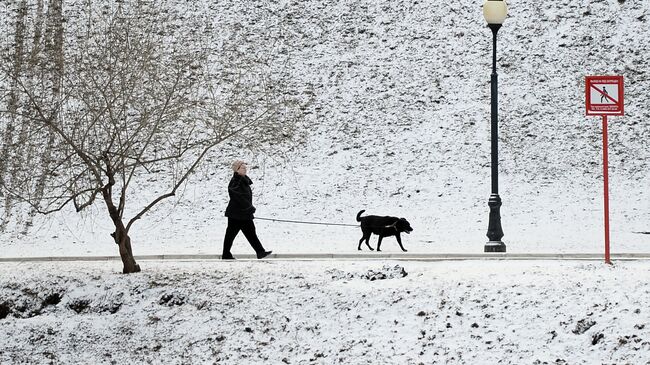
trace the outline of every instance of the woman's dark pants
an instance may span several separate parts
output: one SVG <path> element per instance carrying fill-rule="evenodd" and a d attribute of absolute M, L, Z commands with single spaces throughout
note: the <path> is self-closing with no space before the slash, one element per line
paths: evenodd
<path fill-rule="evenodd" d="M 264 253 L 264 249 L 256 233 L 256 229 L 253 220 L 241 220 L 230 218 L 228 218 L 228 224 L 225 235 L 223 247 L 223 257 L 232 257 L 231 250 L 234 240 L 238 233 L 242 231 L 249 243 L 258 255 L 259 254 Z"/>

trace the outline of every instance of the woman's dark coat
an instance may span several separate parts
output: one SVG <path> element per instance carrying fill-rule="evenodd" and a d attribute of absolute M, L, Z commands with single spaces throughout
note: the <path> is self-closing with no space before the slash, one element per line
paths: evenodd
<path fill-rule="evenodd" d="M 251 220 L 255 217 L 253 215 L 256 210 L 252 203 L 252 191 L 250 185 L 252 184 L 252 180 L 247 176 L 242 176 L 235 172 L 229 184 L 228 189 L 230 200 L 226 209 L 225 214 L 227 217 L 240 220 Z"/>

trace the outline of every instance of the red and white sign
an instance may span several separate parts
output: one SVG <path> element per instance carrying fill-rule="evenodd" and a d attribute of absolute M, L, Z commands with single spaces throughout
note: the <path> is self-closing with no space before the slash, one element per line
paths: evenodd
<path fill-rule="evenodd" d="M 620 116 L 624 115 L 624 97 L 623 76 L 587 76 L 585 81 L 586 97 L 586 115 L 616 115 Z"/>
<path fill-rule="evenodd" d="M 603 148 L 603 169 L 604 191 L 604 213 L 605 247 L 605 262 L 611 265 L 610 254 L 609 203 L 608 162 L 608 134 L 607 130 L 608 124 L 607 120 L 608 116 L 624 116 L 624 107 L 623 76 L 586 76 L 585 82 L 586 114 L 589 115 L 602 116 Z"/>

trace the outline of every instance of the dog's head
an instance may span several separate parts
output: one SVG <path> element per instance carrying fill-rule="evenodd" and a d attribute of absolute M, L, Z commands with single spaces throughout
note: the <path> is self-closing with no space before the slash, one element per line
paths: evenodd
<path fill-rule="evenodd" d="M 412 227 L 411 227 L 409 222 L 404 218 L 401 218 L 397 221 L 395 226 L 398 232 L 403 232 L 409 234 L 413 231 Z"/>

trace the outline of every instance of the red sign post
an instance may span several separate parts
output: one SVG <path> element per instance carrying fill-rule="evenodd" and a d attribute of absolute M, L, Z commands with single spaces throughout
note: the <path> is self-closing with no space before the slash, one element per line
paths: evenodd
<path fill-rule="evenodd" d="M 603 151 L 604 202 L 605 247 L 605 262 L 611 265 L 610 254 L 609 217 L 608 169 L 608 147 L 607 116 L 611 115 L 618 116 L 624 116 L 624 99 L 623 76 L 587 76 L 585 82 L 586 111 L 586 115 L 593 116 L 602 115 Z"/>

